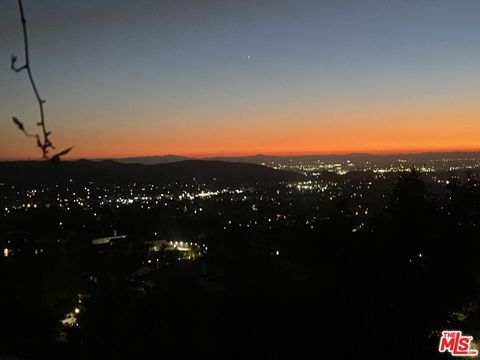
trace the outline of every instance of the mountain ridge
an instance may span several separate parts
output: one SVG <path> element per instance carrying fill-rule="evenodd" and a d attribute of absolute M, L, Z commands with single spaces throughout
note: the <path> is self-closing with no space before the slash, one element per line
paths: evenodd
<path fill-rule="evenodd" d="M 429 152 L 411 153 L 380 154 L 368 153 L 364 152 L 343 154 L 318 154 L 296 155 L 271 155 L 259 153 L 259 154 L 239 156 L 224 156 L 202 157 L 198 158 L 179 155 L 164 155 L 139 157 L 113 158 L 111 160 L 124 163 L 138 163 L 150 165 L 188 160 L 217 160 L 229 162 L 242 162 L 260 164 L 266 162 L 276 161 L 280 162 L 293 160 L 308 161 L 317 160 L 332 161 L 337 160 L 341 161 L 352 160 L 366 161 L 373 160 L 383 160 L 402 159 L 415 161 L 436 160 L 444 158 L 448 159 L 469 158 L 476 158 L 480 159 L 480 151 L 444 151 L 440 152 L 430 151 Z M 103 159 L 98 159 L 95 161 L 100 161 Z"/>

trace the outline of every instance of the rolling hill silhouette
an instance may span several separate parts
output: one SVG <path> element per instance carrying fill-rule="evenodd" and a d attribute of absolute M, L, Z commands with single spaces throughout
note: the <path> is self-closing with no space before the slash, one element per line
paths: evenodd
<path fill-rule="evenodd" d="M 122 184 L 136 182 L 158 184 L 176 182 L 184 182 L 194 180 L 206 183 L 212 182 L 229 184 L 238 183 L 250 184 L 257 183 L 269 184 L 284 181 L 291 181 L 303 178 L 301 174 L 288 171 L 278 170 L 259 165 L 246 163 L 236 163 L 220 161 L 188 160 L 163 164 L 150 165 L 136 164 L 125 164 L 110 160 L 100 161 L 79 160 L 75 161 L 64 161 L 58 164 L 46 161 L 20 161 L 0 162 L 0 181 L 15 184 L 51 184 L 71 179 L 78 182 L 86 182 L 90 181 L 107 184 Z"/>
<path fill-rule="evenodd" d="M 349 160 L 356 161 L 374 161 L 379 163 L 386 162 L 390 162 L 398 159 L 402 159 L 413 162 L 419 162 L 431 160 L 450 159 L 480 159 L 480 152 L 476 151 L 454 151 L 450 152 L 431 152 L 409 153 L 385 154 L 360 153 L 338 154 L 321 154 L 299 155 L 285 156 L 261 154 L 242 156 L 220 156 L 201 158 L 195 160 L 237 162 L 259 164 L 272 162 L 281 163 L 287 163 L 292 160 L 309 162 L 310 161 L 345 161 Z M 194 160 L 194 158 L 190 158 L 178 155 L 166 155 L 162 156 L 128 157 L 130 158 L 112 159 L 112 160 L 123 163 L 135 163 L 149 165 L 174 162 L 185 160 Z"/>

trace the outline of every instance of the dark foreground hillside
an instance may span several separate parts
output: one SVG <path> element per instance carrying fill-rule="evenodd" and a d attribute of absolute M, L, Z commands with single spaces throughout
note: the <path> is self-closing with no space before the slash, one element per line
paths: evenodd
<path fill-rule="evenodd" d="M 80 160 L 57 163 L 46 161 L 22 161 L 0 162 L 0 181 L 12 183 L 17 185 L 38 184 L 49 184 L 66 181 L 72 179 L 81 182 L 95 181 L 97 183 L 105 184 L 118 183 L 123 184 L 136 182 L 143 183 L 157 184 L 195 180 L 212 183 L 213 182 L 232 184 L 238 183 L 251 184 L 259 183 L 266 184 L 276 183 L 280 181 L 291 181 L 303 178 L 300 174 L 287 171 L 277 170 L 261 165 L 242 163 L 235 163 L 220 161 L 190 160 L 156 165 L 124 164 L 113 161 L 99 161 Z"/>
<path fill-rule="evenodd" d="M 339 202 L 312 227 L 304 225 L 322 213 L 314 194 L 290 198 L 270 216 L 268 212 L 277 191 L 256 199 L 253 214 L 260 213 L 273 220 L 255 228 L 245 226 L 250 203 L 241 211 L 224 201 L 201 200 L 202 211 L 186 213 L 190 203 L 186 201 L 180 206 L 147 208 L 143 206 L 103 207 L 94 210 L 42 208 L 13 210 L 0 219 L 0 245 L 17 251 L 0 260 L 1 292 L 0 350 L 23 359 L 207 358 L 212 359 L 302 359 L 323 358 L 346 359 L 365 357 L 369 359 L 442 359 L 446 356 L 438 353 L 439 330 L 460 329 L 478 340 L 480 334 L 479 321 L 480 188 L 474 176 L 461 183 L 453 179 L 444 190 L 448 195 L 441 198 L 429 191 L 419 174 L 413 171 L 401 176 L 394 187 L 387 205 L 370 210 L 368 218 L 361 227 L 354 227 L 355 213 L 348 198 Z M 147 241 L 165 239 L 206 249 L 202 255 L 153 248 Z M 92 232 L 114 227 L 128 236 L 108 245 L 100 247 L 91 244 Z M 76 321 L 72 326 L 60 326 L 60 320 L 77 308 Z M 286 214 L 291 208 L 291 222 L 276 222 L 277 214 Z"/>

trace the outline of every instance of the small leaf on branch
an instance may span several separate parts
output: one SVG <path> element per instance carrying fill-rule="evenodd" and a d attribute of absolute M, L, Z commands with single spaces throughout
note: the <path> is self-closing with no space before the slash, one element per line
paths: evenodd
<path fill-rule="evenodd" d="M 16 117 L 12 117 L 12 119 L 16 126 L 23 132 L 25 132 L 24 126 L 22 122 L 17 119 Z"/>
<path fill-rule="evenodd" d="M 70 148 L 65 149 L 54 155 L 51 158 L 52 161 L 56 162 L 60 161 L 60 157 L 65 155 L 69 153 L 73 148 L 74 147 L 70 147 Z"/>

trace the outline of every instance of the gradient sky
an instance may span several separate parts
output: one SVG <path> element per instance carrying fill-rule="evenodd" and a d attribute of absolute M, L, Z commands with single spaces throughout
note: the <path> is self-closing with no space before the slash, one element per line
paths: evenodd
<path fill-rule="evenodd" d="M 46 100 L 47 121 L 54 143 L 60 147 L 75 146 L 71 157 L 99 157 L 177 154 L 194 156 L 265 153 L 286 154 L 354 152 L 360 151 L 383 152 L 441 150 L 472 150 L 480 148 L 480 0 L 319 1 L 291 1 L 111 0 L 24 0 L 30 38 L 32 68 L 42 95 Z M 9 62 L 12 51 L 23 59 L 22 36 L 16 0 L 1 0 L 0 5 L 0 158 L 38 158 L 39 150 L 13 126 L 11 117 L 16 116 L 32 129 L 38 119 L 36 103 L 25 73 L 13 74 Z"/>

